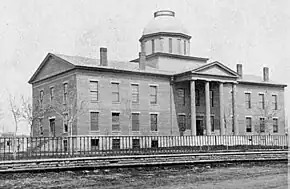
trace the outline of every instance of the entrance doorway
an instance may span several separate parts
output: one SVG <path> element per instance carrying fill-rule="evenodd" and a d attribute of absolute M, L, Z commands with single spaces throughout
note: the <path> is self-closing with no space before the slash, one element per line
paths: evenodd
<path fill-rule="evenodd" d="M 196 135 L 201 136 L 203 135 L 204 131 L 204 121 L 203 116 L 197 116 L 196 119 Z"/>

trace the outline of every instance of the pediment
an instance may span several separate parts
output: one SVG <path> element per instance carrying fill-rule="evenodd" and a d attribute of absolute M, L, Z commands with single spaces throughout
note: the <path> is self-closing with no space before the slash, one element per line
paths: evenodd
<path fill-rule="evenodd" d="M 218 62 L 214 62 L 206 65 L 193 70 L 193 72 L 201 74 L 211 75 L 222 76 L 234 77 L 238 77 L 237 73 L 232 70 L 229 68 Z"/>
<path fill-rule="evenodd" d="M 49 53 L 46 57 L 42 62 L 38 68 L 29 81 L 29 83 L 30 83 L 44 79 L 58 74 L 69 70 L 75 67 L 74 66 L 74 65 L 54 55 Z"/>

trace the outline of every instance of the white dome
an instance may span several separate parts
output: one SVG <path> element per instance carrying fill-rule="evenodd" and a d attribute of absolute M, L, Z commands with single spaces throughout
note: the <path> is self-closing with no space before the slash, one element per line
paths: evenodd
<path fill-rule="evenodd" d="M 143 35 L 145 35 L 162 32 L 173 33 L 179 33 L 188 35 L 188 33 L 187 31 L 179 20 L 175 18 L 175 14 L 173 11 L 163 10 L 162 11 L 158 11 L 154 13 L 154 19 L 147 25 L 143 31 Z"/>

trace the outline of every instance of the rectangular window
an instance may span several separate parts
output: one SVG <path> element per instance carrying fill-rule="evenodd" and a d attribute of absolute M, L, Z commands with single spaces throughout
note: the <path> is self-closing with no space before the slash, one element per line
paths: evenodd
<path fill-rule="evenodd" d="M 184 115 L 178 115 L 178 126 L 180 131 L 185 131 L 187 128 L 186 120 L 186 116 Z"/>
<path fill-rule="evenodd" d="M 138 139 L 133 139 L 132 141 L 133 145 L 133 149 L 139 149 L 140 147 L 140 140 Z"/>
<path fill-rule="evenodd" d="M 177 90 L 178 100 L 179 104 L 184 105 L 185 105 L 185 89 L 181 88 Z"/>
<path fill-rule="evenodd" d="M 263 133 L 265 132 L 265 118 L 260 118 L 260 132 Z"/>
<path fill-rule="evenodd" d="M 197 88 L 195 91 L 195 95 L 196 99 L 195 97 L 196 102 L 196 106 L 200 106 L 200 92 Z"/>
<path fill-rule="evenodd" d="M 155 53 L 155 43 L 154 39 L 151 40 L 152 48 L 152 54 Z"/>
<path fill-rule="evenodd" d="M 163 49 L 164 47 L 163 48 L 164 38 L 161 38 L 159 39 L 160 41 L 160 52 L 163 52 Z"/>
<path fill-rule="evenodd" d="M 137 84 L 131 84 L 132 94 L 132 103 L 139 103 L 139 85 Z"/>
<path fill-rule="evenodd" d="M 113 97 L 112 102 L 120 102 L 119 95 L 119 83 L 115 83 L 113 82 L 111 83 L 112 85 L 112 95 Z"/>
<path fill-rule="evenodd" d="M 68 150 L 68 143 L 67 139 L 64 139 L 63 142 L 63 148 L 64 152 L 67 152 Z"/>
<path fill-rule="evenodd" d="M 277 133 L 278 131 L 278 119 L 277 118 L 273 118 L 273 133 Z"/>
<path fill-rule="evenodd" d="M 115 150 L 120 149 L 120 139 L 112 139 L 112 149 Z"/>
<path fill-rule="evenodd" d="M 264 96 L 264 94 L 259 94 L 259 98 L 260 108 L 263 109 L 265 108 L 265 104 L 264 99 L 265 101 Z"/>
<path fill-rule="evenodd" d="M 43 134 L 43 118 L 39 118 L 39 133 L 41 137 Z"/>
<path fill-rule="evenodd" d="M 245 100 L 246 108 L 250 109 L 251 107 L 251 93 L 245 93 Z"/>
<path fill-rule="evenodd" d="M 246 132 L 252 132 L 252 121 L 251 117 L 246 117 Z"/>
<path fill-rule="evenodd" d="M 90 89 L 90 93 L 91 101 L 95 102 L 98 101 L 98 81 L 90 81 L 90 86 L 89 84 Z"/>
<path fill-rule="evenodd" d="M 40 92 L 40 101 L 39 99 L 40 103 L 40 108 L 44 107 L 43 106 L 43 102 L 44 92 L 42 89 Z"/>
<path fill-rule="evenodd" d="M 112 131 L 120 131 L 120 113 L 118 112 L 112 112 Z"/>
<path fill-rule="evenodd" d="M 151 148 L 158 148 L 158 140 L 153 139 L 151 142 Z"/>
<path fill-rule="evenodd" d="M 50 90 L 50 99 L 51 105 L 53 103 L 54 99 L 54 87 L 51 87 Z"/>
<path fill-rule="evenodd" d="M 169 53 L 172 53 L 172 38 L 169 38 Z"/>
<path fill-rule="evenodd" d="M 277 104 L 277 95 L 272 95 L 273 103 L 272 101 L 273 105 L 273 109 L 276 110 L 278 109 Z"/>
<path fill-rule="evenodd" d="M 215 128 L 214 120 L 214 116 L 211 116 L 211 121 L 210 119 L 211 123 L 211 131 L 214 132 Z"/>
<path fill-rule="evenodd" d="M 91 139 L 91 150 L 98 150 L 99 148 L 99 139 Z"/>
<path fill-rule="evenodd" d="M 139 113 L 132 113 L 132 131 L 139 131 Z"/>
<path fill-rule="evenodd" d="M 99 124 L 98 126 L 99 122 L 99 112 L 90 112 L 90 119 L 91 127 L 91 131 L 98 131 L 99 129 Z"/>
<path fill-rule="evenodd" d="M 181 54 L 181 39 L 178 39 L 177 43 L 178 41 L 178 54 Z"/>
<path fill-rule="evenodd" d="M 55 119 L 49 119 L 50 133 L 51 136 L 55 136 Z"/>
<path fill-rule="evenodd" d="M 186 40 L 184 40 L 184 55 L 188 54 L 187 53 Z"/>
<path fill-rule="evenodd" d="M 150 86 L 150 104 L 157 104 L 157 86 Z"/>
<path fill-rule="evenodd" d="M 63 129 L 64 133 L 67 133 L 68 131 L 68 115 L 69 114 L 65 113 L 63 119 L 64 117 L 63 124 Z"/>
<path fill-rule="evenodd" d="M 157 126 L 158 122 L 157 123 L 158 120 L 157 119 L 158 115 L 156 114 L 150 114 L 150 119 L 151 131 L 158 131 L 158 124 Z"/>
<path fill-rule="evenodd" d="M 213 90 L 210 90 L 210 106 L 213 107 L 214 107 L 214 95 Z"/>
<path fill-rule="evenodd" d="M 66 104 L 67 104 L 68 90 L 68 85 L 69 84 L 65 83 L 63 85 L 63 92 L 64 94 L 63 99 L 63 103 Z"/>

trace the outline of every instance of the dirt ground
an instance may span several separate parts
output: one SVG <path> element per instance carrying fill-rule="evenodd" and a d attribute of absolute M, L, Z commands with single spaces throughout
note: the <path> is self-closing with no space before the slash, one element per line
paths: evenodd
<path fill-rule="evenodd" d="M 132 189 L 136 188 L 141 189 L 149 188 L 168 189 L 187 189 L 191 188 L 216 189 L 225 189 L 234 188 L 238 189 L 245 188 L 268 188 L 287 189 L 287 171 L 290 167 L 285 163 L 272 163 L 270 164 L 245 164 L 216 166 L 210 165 L 198 166 L 194 165 L 186 166 L 135 168 L 123 168 L 108 170 L 109 169 L 90 171 L 75 171 L 36 173 L 0 174 L 0 188 L 53 188 L 63 188 L 61 189 L 72 188 L 89 189 L 98 188 L 105 189 L 128 188 Z"/>

